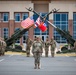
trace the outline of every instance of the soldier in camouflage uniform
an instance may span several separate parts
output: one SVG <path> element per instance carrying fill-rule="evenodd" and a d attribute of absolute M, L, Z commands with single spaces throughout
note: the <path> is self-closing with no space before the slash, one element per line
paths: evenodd
<path fill-rule="evenodd" d="M 4 55 L 6 47 L 6 43 L 3 38 L 0 38 L 0 55 Z"/>
<path fill-rule="evenodd" d="M 30 55 L 30 48 L 32 44 L 32 40 L 28 37 L 26 41 L 26 52 L 28 58 Z"/>
<path fill-rule="evenodd" d="M 56 42 L 52 36 L 50 43 L 51 47 L 51 56 L 54 57 L 56 45 Z"/>
<path fill-rule="evenodd" d="M 49 46 L 50 44 L 49 39 L 47 37 L 45 44 L 45 57 L 48 57 Z"/>
<path fill-rule="evenodd" d="M 3 41 L 2 48 L 2 55 L 6 54 L 5 53 L 6 45 L 6 41 L 5 43 L 4 39 L 1 40 Z"/>
<path fill-rule="evenodd" d="M 41 42 L 39 37 L 36 37 L 36 41 L 33 42 L 32 47 L 32 51 L 35 61 L 34 62 L 35 66 L 34 69 L 37 69 L 37 66 L 39 70 L 40 68 L 40 58 L 43 51 L 43 46 L 42 42 Z"/>
<path fill-rule="evenodd" d="M 43 47 L 43 51 L 45 48 L 45 42 L 41 39 L 43 38 L 39 37 L 41 42 L 42 42 Z M 42 57 L 42 52 L 41 55 Z"/>

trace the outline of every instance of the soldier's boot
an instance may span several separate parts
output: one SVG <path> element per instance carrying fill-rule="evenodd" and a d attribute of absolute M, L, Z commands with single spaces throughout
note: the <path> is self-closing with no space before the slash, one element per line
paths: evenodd
<path fill-rule="evenodd" d="M 40 63 L 38 63 L 38 69 L 40 69 Z"/>
<path fill-rule="evenodd" d="M 45 53 L 45 57 L 47 57 L 46 51 Z"/>
<path fill-rule="evenodd" d="M 46 54 L 46 57 L 48 57 L 48 54 Z"/>
<path fill-rule="evenodd" d="M 30 53 L 28 53 L 28 57 L 30 57 Z"/>
<path fill-rule="evenodd" d="M 52 57 L 54 57 L 54 53 L 52 53 Z"/>
<path fill-rule="evenodd" d="M 27 57 L 31 56 L 29 55 L 31 54 L 27 53 Z"/>
<path fill-rule="evenodd" d="M 34 69 L 37 69 L 37 65 L 36 63 Z"/>

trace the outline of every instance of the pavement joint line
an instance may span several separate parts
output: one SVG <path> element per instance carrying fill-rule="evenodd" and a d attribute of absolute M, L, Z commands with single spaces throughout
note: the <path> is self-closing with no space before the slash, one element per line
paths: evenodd
<path fill-rule="evenodd" d="M 0 62 L 1 62 L 5 59 L 1 59 Z"/>

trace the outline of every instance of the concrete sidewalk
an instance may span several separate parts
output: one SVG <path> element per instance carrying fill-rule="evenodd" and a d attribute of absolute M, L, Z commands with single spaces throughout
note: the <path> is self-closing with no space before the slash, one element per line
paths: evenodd
<path fill-rule="evenodd" d="M 26 53 L 20 52 L 16 52 L 9 51 L 5 52 L 5 55 L 22 55 L 26 56 Z M 66 57 L 72 56 L 76 56 L 76 53 L 64 53 L 60 54 L 55 54 L 55 56 L 68 56 Z M 51 53 L 49 51 L 49 56 L 51 56 Z M 45 53 L 43 53 L 42 56 L 45 56 Z M 32 54 L 32 52 L 30 56 L 34 56 Z"/>

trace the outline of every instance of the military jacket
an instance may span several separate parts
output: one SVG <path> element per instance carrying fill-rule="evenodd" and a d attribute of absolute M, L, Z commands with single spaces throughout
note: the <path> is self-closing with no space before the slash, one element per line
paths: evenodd
<path fill-rule="evenodd" d="M 47 41 L 45 43 L 45 47 L 49 47 L 50 43 L 51 42 Z"/>
<path fill-rule="evenodd" d="M 27 46 L 26 44 L 26 49 L 29 49 L 30 48 L 32 44 L 32 40 L 31 39 L 27 39 L 26 42 Z"/>
<path fill-rule="evenodd" d="M 52 48 L 55 48 L 56 46 L 56 42 L 57 41 L 54 40 L 50 41 L 50 44 Z"/>
<path fill-rule="evenodd" d="M 41 41 L 35 41 L 32 46 L 32 50 L 33 54 L 35 52 L 44 52 L 42 51 L 43 45 Z"/>

